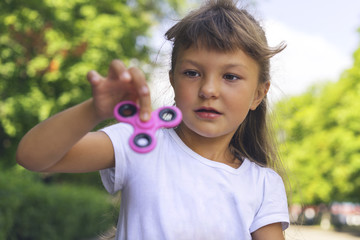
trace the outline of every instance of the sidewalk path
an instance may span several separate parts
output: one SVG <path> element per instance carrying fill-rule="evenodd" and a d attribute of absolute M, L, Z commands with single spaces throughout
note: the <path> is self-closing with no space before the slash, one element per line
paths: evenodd
<path fill-rule="evenodd" d="M 290 226 L 290 227 L 285 233 L 286 240 L 360 240 L 360 236 L 354 236 L 348 233 L 342 233 L 329 230 L 324 230 L 319 227 L 315 226 Z"/>

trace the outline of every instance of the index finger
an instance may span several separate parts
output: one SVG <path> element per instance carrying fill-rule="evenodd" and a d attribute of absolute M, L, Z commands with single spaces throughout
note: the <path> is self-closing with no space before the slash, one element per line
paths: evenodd
<path fill-rule="evenodd" d="M 137 68 L 133 67 L 129 69 L 129 72 L 132 77 L 132 79 L 139 97 L 140 113 L 140 119 L 143 121 L 147 121 L 150 119 L 152 110 L 151 105 L 150 91 L 148 85 L 147 85 L 145 76 L 142 71 Z"/>
<path fill-rule="evenodd" d="M 126 70 L 126 66 L 125 65 L 121 60 L 115 59 L 113 60 L 112 60 L 109 67 L 108 74 L 107 78 L 110 80 L 117 80 L 130 81 L 130 76 Z"/>

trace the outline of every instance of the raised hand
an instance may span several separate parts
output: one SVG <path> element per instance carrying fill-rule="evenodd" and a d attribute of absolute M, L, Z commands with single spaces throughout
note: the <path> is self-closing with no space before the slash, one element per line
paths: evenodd
<path fill-rule="evenodd" d="M 112 117 L 114 107 L 118 102 L 126 100 L 132 101 L 138 103 L 140 107 L 140 117 L 143 122 L 149 120 L 151 112 L 151 102 L 149 89 L 144 74 L 137 68 L 131 68 L 127 69 L 124 64 L 124 63 L 119 60 L 113 60 L 109 67 L 108 74 L 105 78 L 93 70 L 87 73 L 87 78 L 92 87 L 93 95 L 93 103 L 96 114 L 101 121 Z"/>
<path fill-rule="evenodd" d="M 135 68 L 126 69 L 125 65 L 119 60 L 113 60 L 110 65 L 108 73 L 106 77 L 102 76 L 95 71 L 91 71 L 86 75 L 91 84 L 93 93 L 93 98 L 63 111 L 38 124 L 25 135 L 19 144 L 16 157 L 19 164 L 33 171 L 58 172 L 83 172 L 94 171 L 114 166 L 114 154 L 112 144 L 110 140 L 104 132 L 91 132 L 92 129 L 103 120 L 113 117 L 113 109 L 118 102 L 126 100 L 130 100 L 136 102 L 140 105 L 140 119 L 145 122 L 150 119 L 151 111 L 150 93 L 144 75 L 139 69 Z"/>

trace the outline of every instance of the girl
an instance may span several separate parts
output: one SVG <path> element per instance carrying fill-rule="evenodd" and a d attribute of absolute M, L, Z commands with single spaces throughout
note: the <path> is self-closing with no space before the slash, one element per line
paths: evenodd
<path fill-rule="evenodd" d="M 183 114 L 183 122 L 175 129 L 163 129 L 157 132 L 158 143 L 154 150 L 146 154 L 135 153 L 129 146 L 128 139 L 132 133 L 132 127 L 121 122 L 97 132 L 88 132 L 102 121 L 112 117 L 112 111 L 116 103 L 127 99 L 139 102 L 142 121 L 148 121 L 151 110 L 150 93 L 143 74 L 136 68 L 127 69 L 121 61 L 115 60 L 110 64 L 108 75 L 103 77 L 93 70 L 86 75 L 93 88 L 93 98 L 58 114 L 39 124 L 26 134 L 18 146 L 17 162 L 29 170 L 44 172 L 85 172 L 99 170 L 105 187 L 111 194 L 121 190 L 121 204 L 116 239 L 212 239 L 225 240 L 236 239 L 275 240 L 284 239 L 283 232 L 289 224 L 286 193 L 281 177 L 271 168 L 276 169 L 277 160 L 267 134 L 266 113 L 266 95 L 269 89 L 269 59 L 285 47 L 268 48 L 264 32 L 256 20 L 244 10 L 238 8 L 229 0 L 218 0 L 209 2 L 180 21 L 166 33 L 167 40 L 173 41 L 172 61 L 169 73 L 170 81 L 175 93 L 175 103 Z"/>

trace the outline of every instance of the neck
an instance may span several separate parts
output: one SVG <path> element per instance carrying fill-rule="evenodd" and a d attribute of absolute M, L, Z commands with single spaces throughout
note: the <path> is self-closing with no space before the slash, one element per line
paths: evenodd
<path fill-rule="evenodd" d="M 203 157 L 213 161 L 220 162 L 228 165 L 232 167 L 237 168 L 241 165 L 241 161 L 234 156 L 229 149 L 229 145 L 231 140 L 228 136 L 212 137 L 205 137 L 198 134 L 192 131 L 190 131 L 181 124 L 175 131 L 183 142 L 191 149 L 195 152 Z"/>

